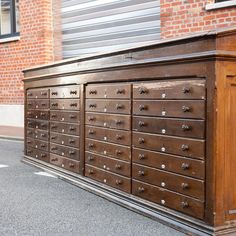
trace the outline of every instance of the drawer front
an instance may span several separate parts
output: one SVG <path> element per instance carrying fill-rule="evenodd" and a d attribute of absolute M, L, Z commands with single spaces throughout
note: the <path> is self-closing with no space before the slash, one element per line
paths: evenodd
<path fill-rule="evenodd" d="M 74 135 L 79 136 L 80 132 L 80 126 L 76 124 L 68 124 L 55 122 L 51 122 L 50 125 L 50 131 L 53 132 L 61 133 L 66 134 Z"/>
<path fill-rule="evenodd" d="M 27 102 L 27 109 L 49 109 L 49 100 L 47 99 L 43 99 L 33 100 L 29 99 Z"/>
<path fill-rule="evenodd" d="M 78 99 L 53 99 L 51 100 L 50 101 L 50 109 L 55 110 L 80 110 L 80 100 Z"/>
<path fill-rule="evenodd" d="M 137 181 L 133 180 L 132 183 L 132 194 L 147 200 L 172 209 L 179 211 L 197 218 L 202 219 L 204 218 L 204 203 L 198 200 L 193 199 L 189 197 L 184 196 L 158 187 Z"/>
<path fill-rule="evenodd" d="M 27 147 L 32 147 L 36 149 L 42 150 L 43 151 L 47 151 L 49 150 L 48 143 L 49 142 L 46 142 L 39 140 L 28 138 L 27 139 L 26 144 L 27 142 Z"/>
<path fill-rule="evenodd" d="M 85 122 L 87 125 L 91 125 L 108 128 L 112 128 L 122 130 L 130 130 L 131 128 L 131 119 L 129 115 L 112 115 L 106 114 L 90 113 L 86 113 L 85 118 Z"/>
<path fill-rule="evenodd" d="M 86 151 L 100 154 L 113 157 L 117 159 L 123 160 L 126 161 L 130 161 L 131 157 L 131 151 L 129 147 L 107 143 L 95 140 L 90 139 L 86 139 L 86 142 L 85 147 Z"/>
<path fill-rule="evenodd" d="M 97 112 L 108 113 L 127 114 L 131 114 L 131 102 L 126 100 L 101 100 L 87 99 L 86 102 L 86 111 L 91 112 Z"/>
<path fill-rule="evenodd" d="M 164 118 L 156 118 L 140 117 L 137 116 L 133 117 L 133 131 L 152 133 L 167 135 L 180 136 L 184 137 L 199 138 L 204 138 L 205 136 L 205 122 L 200 120 L 188 120 L 184 119 L 180 120 Z"/>
<path fill-rule="evenodd" d="M 101 85 L 97 84 L 95 85 L 88 85 L 86 88 L 86 98 L 98 98 L 117 99 L 130 99 L 131 97 L 131 85 L 129 84 L 117 84 L 110 85 L 112 84 L 107 84 Z"/>
<path fill-rule="evenodd" d="M 154 116 L 180 118 L 188 118 L 205 119 L 205 101 L 184 101 L 180 100 L 180 101 L 176 100 L 170 101 L 147 101 L 137 100 L 133 102 L 133 111 L 134 115 L 149 116 Z"/>
<path fill-rule="evenodd" d="M 71 159 L 77 160 L 81 159 L 79 157 L 79 149 L 71 148 L 72 147 L 67 147 L 52 143 L 50 143 L 50 152 L 54 154 L 61 155 L 59 156 L 67 157 Z"/>
<path fill-rule="evenodd" d="M 139 164 L 172 172 L 179 174 L 196 178 L 203 179 L 205 178 L 205 165 L 204 161 L 191 159 L 167 154 L 160 153 L 133 148 L 132 157 L 133 162 Z"/>
<path fill-rule="evenodd" d="M 72 147 L 77 148 L 81 147 L 80 146 L 80 138 L 76 136 L 72 136 L 64 135 L 56 133 L 51 132 L 50 139 L 51 142 L 54 143 L 63 145 Z"/>
<path fill-rule="evenodd" d="M 41 110 L 30 110 L 26 112 L 26 117 L 29 118 L 43 120 L 48 120 L 49 118 L 49 111 Z"/>
<path fill-rule="evenodd" d="M 80 96 L 80 86 L 76 85 L 71 85 L 73 86 L 61 87 L 55 87 L 50 89 L 50 97 L 51 99 L 56 98 L 79 98 Z"/>
<path fill-rule="evenodd" d="M 26 155 L 37 159 L 45 162 L 49 163 L 49 153 L 44 151 L 39 150 L 29 147 L 28 146 L 26 153 Z"/>
<path fill-rule="evenodd" d="M 49 126 L 49 122 L 45 121 L 39 121 L 35 120 L 27 119 L 26 124 L 27 128 L 31 128 L 44 130 L 48 130 Z"/>
<path fill-rule="evenodd" d="M 116 130 L 103 128 L 90 126 L 86 126 L 85 131 L 86 138 L 96 139 L 101 141 L 115 143 L 123 145 L 131 145 L 131 132 L 127 131 Z"/>
<path fill-rule="evenodd" d="M 75 112 L 69 111 L 71 112 L 57 111 L 51 111 L 50 114 L 50 120 L 52 121 L 67 122 L 71 123 L 75 123 L 79 124 L 80 117 L 80 113 L 79 112 Z"/>
<path fill-rule="evenodd" d="M 49 139 L 49 135 L 48 131 L 33 129 L 27 129 L 27 137 L 35 139 L 43 140 L 44 141 L 48 141 Z"/>
<path fill-rule="evenodd" d="M 91 166 L 90 165 L 86 165 L 85 168 L 85 176 L 86 176 L 90 178 L 103 183 L 107 185 L 115 188 L 125 192 L 130 193 L 131 191 L 131 182 L 130 178 L 127 178 L 119 175 L 113 174 Z"/>
<path fill-rule="evenodd" d="M 63 158 L 57 155 L 50 153 L 50 163 L 59 167 L 62 167 L 63 165 Z"/>
<path fill-rule="evenodd" d="M 27 91 L 27 98 L 30 99 L 48 99 L 49 97 L 49 89 L 32 89 L 31 91 L 31 89 Z"/>
<path fill-rule="evenodd" d="M 132 167 L 132 177 L 137 180 L 154 185 L 186 195 L 203 200 L 204 198 L 204 181 L 199 180 L 174 174 L 152 168 L 147 167 L 135 164 L 133 164 Z"/>
<path fill-rule="evenodd" d="M 136 99 L 205 99 L 206 93 L 205 85 L 205 81 L 199 80 L 178 80 L 174 81 L 159 81 L 143 83 L 138 83 L 133 85 L 133 97 Z"/>
<path fill-rule="evenodd" d="M 164 153 L 168 153 L 188 157 L 202 159 L 206 158 L 205 157 L 205 141 L 201 140 L 198 140 L 182 138 L 175 137 L 150 134 L 145 134 L 141 133 L 133 132 L 133 144 L 134 146 L 142 149 L 146 149 L 156 151 Z"/>
<path fill-rule="evenodd" d="M 125 162 L 110 158 L 100 155 L 87 152 L 85 154 L 85 162 L 90 165 L 106 170 L 112 172 L 129 177 L 131 177 L 131 167 L 130 163 Z"/>

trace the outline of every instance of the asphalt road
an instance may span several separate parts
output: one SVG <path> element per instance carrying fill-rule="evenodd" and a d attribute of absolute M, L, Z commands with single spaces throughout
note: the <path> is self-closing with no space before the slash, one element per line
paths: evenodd
<path fill-rule="evenodd" d="M 41 175 L 41 170 L 27 165 L 20 162 L 23 154 L 23 142 L 4 141 L 0 140 L 0 236 L 28 235 L 43 236 L 112 236 L 182 236 L 185 235 L 157 222 L 128 210 L 95 195 L 52 176 Z"/>

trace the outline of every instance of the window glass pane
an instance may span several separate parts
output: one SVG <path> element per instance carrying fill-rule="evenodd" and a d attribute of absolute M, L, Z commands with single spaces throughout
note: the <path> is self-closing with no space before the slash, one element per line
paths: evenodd
<path fill-rule="evenodd" d="M 11 18 L 10 9 L 11 3 L 10 5 L 10 0 L 0 0 L 0 29 L 1 35 L 8 34 L 12 33 L 11 32 Z"/>
<path fill-rule="evenodd" d="M 16 18 L 16 32 L 19 32 L 20 30 L 19 15 L 19 0 L 15 0 L 15 4 Z"/>

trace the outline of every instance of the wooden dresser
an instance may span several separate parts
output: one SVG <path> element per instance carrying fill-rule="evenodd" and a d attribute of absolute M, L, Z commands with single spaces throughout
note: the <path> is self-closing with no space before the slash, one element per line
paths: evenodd
<path fill-rule="evenodd" d="M 236 86 L 236 28 L 225 31 L 216 31 L 174 40 L 164 41 L 151 45 L 145 45 L 125 50 L 77 58 L 35 68 L 25 70 L 25 154 L 23 161 L 56 174 L 62 178 L 82 188 L 97 194 L 135 211 L 156 219 L 191 235 L 236 235 Z"/>

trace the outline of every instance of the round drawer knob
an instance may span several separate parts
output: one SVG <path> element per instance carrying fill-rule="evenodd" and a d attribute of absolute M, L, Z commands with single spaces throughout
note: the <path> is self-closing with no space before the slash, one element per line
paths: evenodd
<path fill-rule="evenodd" d="M 181 186 L 183 190 L 185 190 L 189 188 L 189 184 L 186 183 L 182 183 Z"/>
<path fill-rule="evenodd" d="M 188 208 L 189 206 L 188 202 L 183 202 L 185 201 L 181 202 L 182 209 L 183 208 Z"/>
<path fill-rule="evenodd" d="M 144 176 L 145 174 L 145 172 L 143 171 L 138 171 L 138 175 L 140 176 Z"/>
<path fill-rule="evenodd" d="M 161 200 L 161 204 L 164 205 L 165 205 L 166 201 L 165 203 L 165 200 Z"/>
<path fill-rule="evenodd" d="M 182 163 L 181 169 L 182 168 L 184 170 L 188 170 L 190 167 L 191 166 L 187 163 Z"/>
<path fill-rule="evenodd" d="M 145 190 L 143 187 L 139 187 L 138 190 L 139 193 L 143 193 Z"/>

